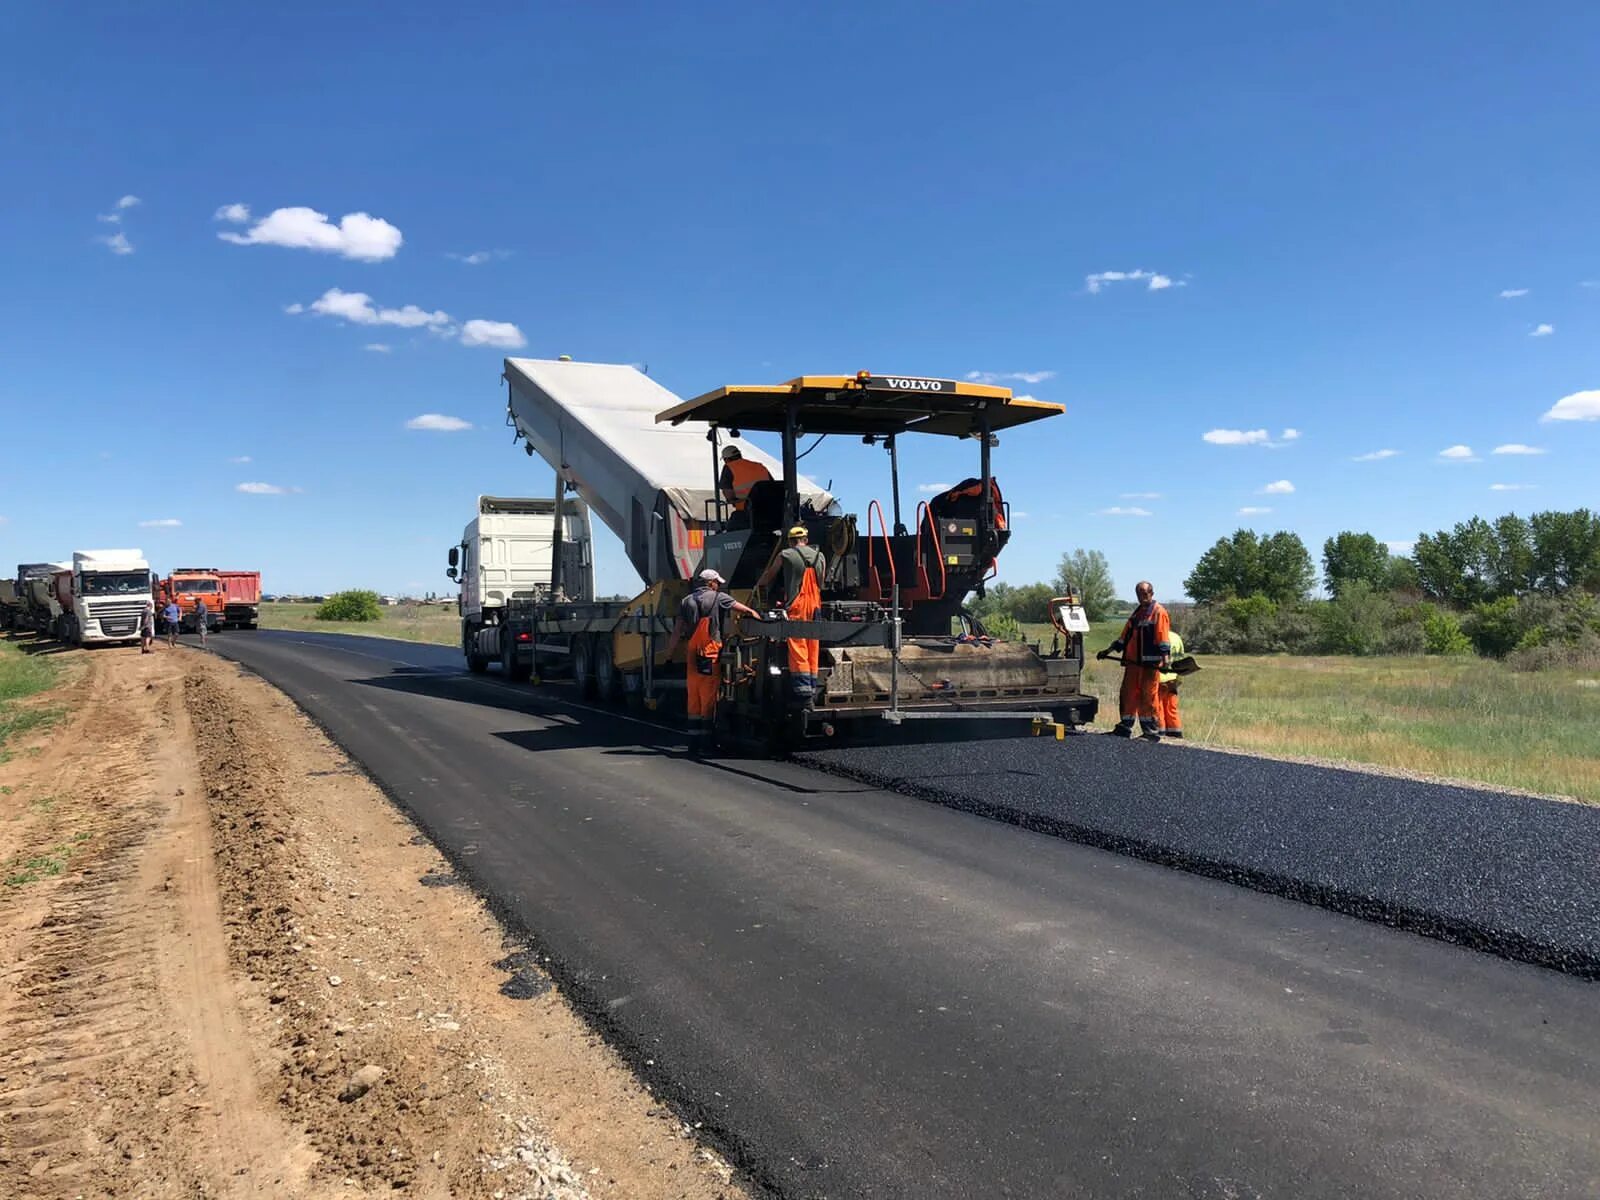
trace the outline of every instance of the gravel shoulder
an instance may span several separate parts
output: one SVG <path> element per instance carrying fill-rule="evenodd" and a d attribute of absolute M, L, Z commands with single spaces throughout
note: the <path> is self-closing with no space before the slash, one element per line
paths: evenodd
<path fill-rule="evenodd" d="M 0 1195 L 33 1198 L 172 1195 L 321 1197 L 390 1196 L 730 1199 L 745 1195 L 728 1168 L 647 1092 L 551 987 L 535 956 L 513 942 L 404 816 L 280 693 L 225 662 L 184 649 L 141 657 L 135 649 L 82 654 L 83 669 L 52 697 L 72 715 L 0 768 L 0 984 Z"/>

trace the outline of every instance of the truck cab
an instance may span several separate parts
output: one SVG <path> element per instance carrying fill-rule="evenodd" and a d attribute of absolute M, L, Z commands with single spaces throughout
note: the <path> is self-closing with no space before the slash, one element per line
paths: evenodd
<path fill-rule="evenodd" d="M 138 641 L 140 634 L 140 623 L 146 608 L 153 604 L 151 569 L 139 549 L 76 551 L 63 599 L 61 640 L 80 645 Z"/>
<path fill-rule="evenodd" d="M 207 609 L 207 630 L 213 632 L 223 628 L 225 601 L 223 586 L 219 572 L 213 568 L 177 568 L 160 584 L 160 607 L 164 608 L 167 603 L 175 601 L 181 611 L 180 628 L 183 632 L 194 632 L 197 627 L 197 609 L 203 599 Z"/>

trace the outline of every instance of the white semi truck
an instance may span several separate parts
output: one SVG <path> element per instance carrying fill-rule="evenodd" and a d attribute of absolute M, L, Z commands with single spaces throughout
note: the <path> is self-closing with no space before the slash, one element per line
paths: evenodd
<path fill-rule="evenodd" d="M 578 497 L 568 497 L 559 523 L 554 499 L 479 496 L 476 516 L 465 528 L 461 542 L 449 552 L 450 574 L 459 584 L 463 652 L 472 671 L 482 671 L 496 661 L 511 678 L 528 679 L 532 673 L 534 647 L 528 638 L 521 645 L 503 620 L 509 601 L 586 602 L 594 598 L 594 569 L 588 506 Z M 556 546 L 559 539 L 562 549 L 557 570 Z"/>
<path fill-rule="evenodd" d="M 153 602 L 151 568 L 138 549 L 76 551 L 73 556 L 70 589 L 71 608 L 62 614 L 62 640 L 79 645 L 138 641 L 141 615 Z"/>

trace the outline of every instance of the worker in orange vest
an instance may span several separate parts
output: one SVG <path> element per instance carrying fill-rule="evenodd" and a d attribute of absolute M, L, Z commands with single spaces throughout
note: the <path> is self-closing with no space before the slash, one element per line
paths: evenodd
<path fill-rule="evenodd" d="M 1158 704 L 1162 736 L 1168 738 L 1183 739 L 1178 692 L 1181 682 L 1179 675 L 1170 671 L 1162 671 L 1159 676 Z M 1177 630 L 1172 630 L 1169 635 L 1170 656 L 1174 659 L 1181 658 L 1185 651 L 1183 640 Z"/>
<path fill-rule="evenodd" d="M 1107 657 L 1120 652 L 1124 671 L 1120 694 L 1120 723 L 1111 731 L 1114 735 L 1130 739 L 1133 735 L 1134 723 L 1138 719 L 1143 739 L 1151 741 L 1160 741 L 1159 688 L 1160 674 L 1171 662 L 1171 627 L 1168 612 L 1154 600 L 1153 584 L 1142 580 L 1136 587 L 1137 607 L 1127 620 L 1121 634 L 1100 657 Z"/>
<path fill-rule="evenodd" d="M 724 500 L 731 506 L 732 512 L 728 524 L 728 528 L 750 528 L 750 517 L 748 503 L 751 489 L 756 483 L 773 480 L 770 471 L 761 463 L 745 459 L 738 447 L 730 445 L 722 449 L 723 468 L 719 477 L 719 488 Z"/>
<path fill-rule="evenodd" d="M 790 622 L 811 622 L 821 606 L 821 587 L 827 571 L 826 555 L 809 544 L 809 533 L 804 525 L 795 525 L 787 531 L 789 546 L 773 559 L 758 581 L 757 588 L 765 589 L 781 568 L 783 572 L 782 608 Z M 797 696 L 809 698 L 814 696 L 818 685 L 820 646 L 817 638 L 787 638 L 788 660 L 792 689 Z"/>
<path fill-rule="evenodd" d="M 716 570 L 709 568 L 700 571 L 697 587 L 682 602 L 677 620 L 665 651 L 669 661 L 683 638 L 688 637 L 687 664 L 687 703 L 691 750 L 698 751 L 709 741 L 712 733 L 720 679 L 719 662 L 722 645 L 727 633 L 726 621 L 729 613 L 757 616 L 753 609 L 737 601 L 723 589 L 727 582 Z"/>

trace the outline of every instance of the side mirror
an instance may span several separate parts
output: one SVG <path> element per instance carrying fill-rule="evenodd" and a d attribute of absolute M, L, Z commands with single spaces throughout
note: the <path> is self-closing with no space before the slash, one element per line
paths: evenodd
<path fill-rule="evenodd" d="M 458 547 L 451 547 L 448 552 L 448 562 L 450 567 L 455 569 L 459 564 L 459 556 L 460 552 Z"/>
<path fill-rule="evenodd" d="M 457 579 L 458 572 L 455 566 L 447 567 L 446 576 L 453 581 Z"/>

